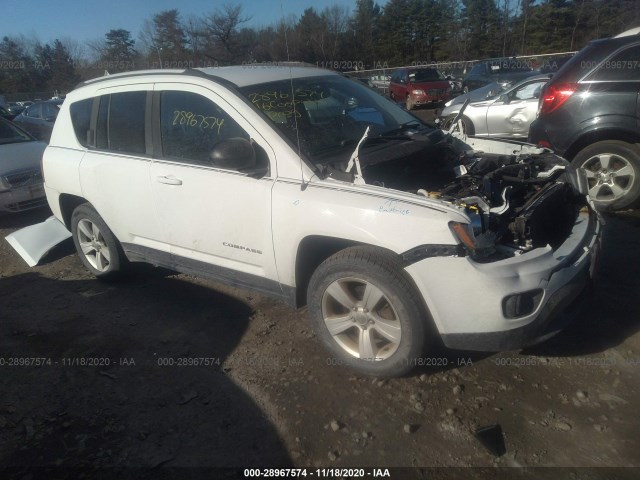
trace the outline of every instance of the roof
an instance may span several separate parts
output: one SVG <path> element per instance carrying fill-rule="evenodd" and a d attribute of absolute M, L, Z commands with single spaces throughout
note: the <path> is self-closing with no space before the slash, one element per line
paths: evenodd
<path fill-rule="evenodd" d="M 250 65 L 223 67 L 213 67 L 198 69 L 207 75 L 221 78 L 230 82 L 239 87 L 284 80 L 292 78 L 304 78 L 313 77 L 321 75 L 340 75 L 335 72 L 314 67 L 286 66 L 264 66 L 260 64 Z"/>
<path fill-rule="evenodd" d="M 77 87 L 113 79 L 137 77 L 147 75 L 186 75 L 208 77 L 213 81 L 220 81 L 229 82 L 237 87 L 243 87 L 251 85 L 295 78 L 305 78 L 323 75 L 340 75 L 335 72 L 310 66 L 266 65 L 259 64 L 249 64 L 237 66 L 200 68 L 184 70 L 174 69 L 141 70 L 121 73 L 94 78 L 81 83 Z"/>
<path fill-rule="evenodd" d="M 640 33 L 640 27 L 636 27 L 636 28 L 631 29 L 621 33 L 615 36 L 614 38 L 619 38 L 629 36 L 636 35 Z"/>

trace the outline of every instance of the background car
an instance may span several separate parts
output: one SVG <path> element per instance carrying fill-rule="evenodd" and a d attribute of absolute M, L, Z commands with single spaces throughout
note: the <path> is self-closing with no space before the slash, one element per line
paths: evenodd
<path fill-rule="evenodd" d="M 506 89 L 500 84 L 494 82 L 464 94 L 459 95 L 445 103 L 445 107 L 449 107 L 458 104 L 461 106 L 468 98 L 473 102 L 477 102 L 487 100 L 496 97 Z"/>
<path fill-rule="evenodd" d="M 414 107 L 429 104 L 442 104 L 451 98 L 451 88 L 449 82 L 443 74 L 434 68 L 402 68 L 395 71 L 391 77 L 389 85 L 389 94 L 392 99 L 397 102 L 404 102 L 407 110 L 412 110 Z"/>
<path fill-rule="evenodd" d="M 10 112 L 9 109 L 2 106 L 0 106 L 0 117 L 1 117 L 7 120 L 12 120 L 16 115 Z"/>
<path fill-rule="evenodd" d="M 26 107 L 23 106 L 17 103 L 10 102 L 9 104 L 8 102 L 6 109 L 9 113 L 15 117 L 16 116 L 20 114 Z"/>
<path fill-rule="evenodd" d="M 63 102 L 63 100 L 49 100 L 35 103 L 27 108 L 12 120 L 38 139 L 44 141 L 48 142 L 50 138 L 53 127 L 59 111 L 59 107 Z"/>
<path fill-rule="evenodd" d="M 587 173 L 590 195 L 598 208 L 612 210 L 636 206 L 640 198 L 640 107 L 638 100 L 640 89 L 640 70 L 638 64 L 640 57 L 640 37 L 637 33 L 617 38 L 612 38 L 593 41 L 566 63 L 553 77 L 542 93 L 539 103 L 538 119 L 531 124 L 528 141 L 552 148 L 557 153 L 572 161 L 576 167 L 584 167 Z"/>
<path fill-rule="evenodd" d="M 538 106 L 538 101 L 542 88 L 549 80 L 549 74 L 529 78 L 504 91 L 495 92 L 490 90 L 488 94 L 494 93 L 486 99 L 470 103 L 463 112 L 462 123 L 467 135 L 500 137 L 505 138 L 527 138 L 530 124 L 535 119 Z M 441 114 L 441 124 L 443 129 L 449 129 L 451 123 L 462 107 L 463 103 L 456 103 L 444 108 Z"/>
<path fill-rule="evenodd" d="M 374 75 L 370 78 L 376 88 L 386 91 L 389 87 L 390 79 L 390 75 L 384 75 L 380 74 L 382 75 Z"/>
<path fill-rule="evenodd" d="M 474 65 L 467 75 L 463 79 L 462 86 L 463 92 L 467 93 L 472 90 L 479 88 L 493 82 L 509 86 L 523 79 L 541 73 L 532 69 L 526 60 L 507 59 L 492 60 L 484 61 Z"/>
<path fill-rule="evenodd" d="M 0 213 L 21 211 L 39 207 L 46 205 L 46 201 L 40 167 L 40 163 L 46 144 L 38 141 L 32 136 L 9 121 L 0 118 Z"/>

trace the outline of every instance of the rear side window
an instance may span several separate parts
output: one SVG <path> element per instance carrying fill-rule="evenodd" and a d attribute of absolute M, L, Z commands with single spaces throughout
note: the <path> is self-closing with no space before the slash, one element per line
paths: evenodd
<path fill-rule="evenodd" d="M 93 100 L 92 98 L 76 102 L 70 105 L 70 109 L 71 121 L 77 138 L 79 142 L 83 147 L 87 147 L 89 144 L 89 135 L 91 115 Z"/>
<path fill-rule="evenodd" d="M 605 62 L 590 76 L 589 80 L 596 81 L 626 81 L 633 80 L 637 81 L 640 76 L 640 44 L 626 49 L 616 54 Z"/>
<path fill-rule="evenodd" d="M 113 151 L 144 154 L 146 150 L 145 141 L 145 116 L 147 92 L 143 91 L 119 93 L 101 96 L 98 113 L 96 139 L 96 148 Z"/>

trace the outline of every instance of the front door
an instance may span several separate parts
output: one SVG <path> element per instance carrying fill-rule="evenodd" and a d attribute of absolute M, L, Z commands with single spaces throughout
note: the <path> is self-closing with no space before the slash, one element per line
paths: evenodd
<path fill-rule="evenodd" d="M 268 156 L 269 147 L 248 122 L 220 96 L 208 89 L 195 85 L 157 83 L 154 88 L 154 142 L 156 153 L 150 177 L 158 221 L 164 228 L 164 241 L 174 261 L 193 270 L 227 280 L 237 278 L 239 286 L 256 281 L 255 289 L 269 290 L 274 286 L 278 288 L 271 232 L 271 192 L 275 175 L 273 165 L 275 159 Z M 226 158 L 221 154 L 230 140 L 240 146 L 252 145 L 256 162 Z M 260 283 L 266 278 L 272 284 L 264 286 Z"/>

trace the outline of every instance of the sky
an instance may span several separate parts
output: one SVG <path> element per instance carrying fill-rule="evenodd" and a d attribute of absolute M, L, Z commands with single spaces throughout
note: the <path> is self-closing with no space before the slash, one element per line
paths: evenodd
<path fill-rule="evenodd" d="M 89 40 L 103 39 L 108 30 L 121 28 L 132 32 L 132 36 L 136 39 L 144 21 L 163 10 L 178 9 L 183 20 L 192 15 L 203 15 L 212 12 L 226 4 L 242 4 L 244 15 L 249 15 L 253 17 L 246 25 L 252 27 L 267 26 L 292 13 L 299 17 L 307 7 L 313 6 L 317 11 L 335 4 L 346 6 L 352 10 L 356 0 L 111 0 L 0 0 L 0 9 L 2 21 L 0 25 L 0 37 L 22 35 L 36 38 L 46 44 L 58 38 L 71 38 L 83 42 Z"/>

